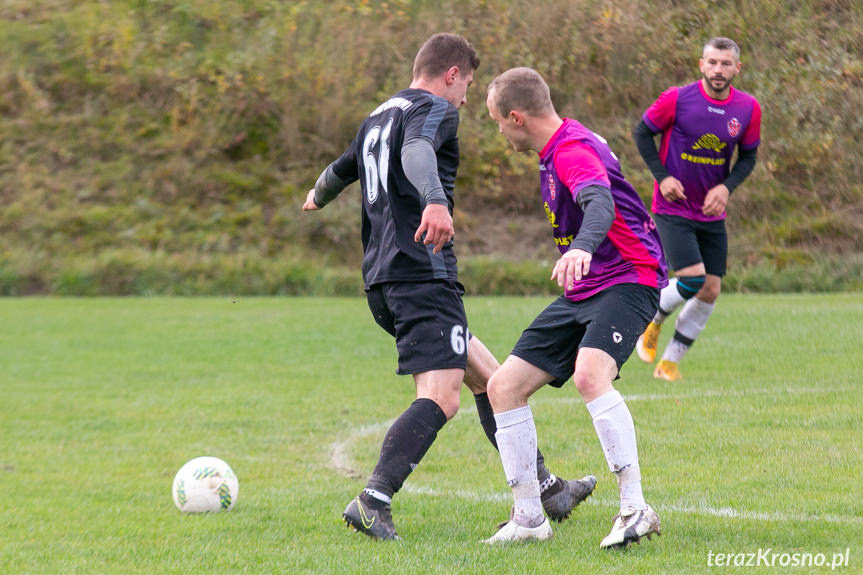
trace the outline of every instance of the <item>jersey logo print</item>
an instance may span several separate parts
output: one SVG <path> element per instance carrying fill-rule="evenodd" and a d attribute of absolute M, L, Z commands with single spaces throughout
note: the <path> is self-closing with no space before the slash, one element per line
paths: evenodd
<path fill-rule="evenodd" d="M 545 202 L 544 206 L 547 217 L 551 224 L 553 228 L 557 228 L 560 226 L 556 222 L 556 215 L 551 209 L 548 203 L 549 202 Z"/>
<path fill-rule="evenodd" d="M 726 147 L 726 143 L 722 142 L 719 137 L 712 133 L 708 133 L 701 136 L 692 148 L 694 150 L 701 150 L 699 149 L 711 150 L 715 152 L 721 152 Z"/>
<path fill-rule="evenodd" d="M 727 124 L 728 132 L 731 137 L 737 137 L 740 132 L 742 125 L 740 121 L 735 117 L 734 117 L 729 120 Z"/>

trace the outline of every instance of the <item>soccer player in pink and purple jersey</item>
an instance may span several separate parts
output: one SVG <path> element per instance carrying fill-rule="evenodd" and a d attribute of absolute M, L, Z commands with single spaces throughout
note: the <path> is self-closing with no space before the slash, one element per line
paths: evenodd
<path fill-rule="evenodd" d="M 561 118 L 554 109 L 547 84 L 537 72 L 529 68 L 513 68 L 496 77 L 488 87 L 487 108 L 502 133 L 517 151 L 539 153 L 542 202 L 561 255 L 551 273 L 565 293 L 541 312 L 521 336 L 507 359 L 489 380 L 488 391 L 497 425 L 496 437 L 505 475 L 515 497 L 510 519 L 487 543 L 549 538 L 553 535 L 548 519 L 544 517 L 535 463 L 537 436 L 528 398 L 545 384 L 561 387 L 571 376 L 588 409 L 611 471 L 616 476 L 620 494 L 620 509 L 610 533 L 599 543 L 602 548 L 624 546 L 660 531 L 660 518 L 646 502 L 642 490 L 634 423 L 624 399 L 612 384 L 658 306 L 660 289 L 667 284 L 667 271 L 656 227 L 637 193 L 622 175 L 619 162 L 604 139 L 571 118 Z"/>
<path fill-rule="evenodd" d="M 738 44 L 727 38 L 713 38 L 705 44 L 700 62 L 701 79 L 688 85 L 668 89 L 644 112 L 642 120 L 633 132 L 639 151 L 656 179 L 652 208 L 668 261 L 676 276 L 662 292 L 658 311 L 636 346 L 639 358 L 651 364 L 655 359 L 658 338 L 663 321 L 678 307 L 685 302 L 677 320 L 675 333 L 654 372 L 654 377 L 674 381 L 682 379 L 677 365 L 705 327 L 719 295 L 727 260 L 726 205 L 732 192 L 753 170 L 760 141 L 761 110 L 756 98 L 730 85 L 741 69 Z M 662 133 L 660 149 L 655 148 L 654 135 Z M 739 151 L 737 161 L 730 167 L 735 149 Z"/>

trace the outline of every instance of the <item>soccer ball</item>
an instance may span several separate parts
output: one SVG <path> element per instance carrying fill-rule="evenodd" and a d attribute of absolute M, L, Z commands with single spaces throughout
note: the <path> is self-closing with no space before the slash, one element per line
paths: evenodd
<path fill-rule="evenodd" d="M 238 495 L 238 479 L 229 465 L 217 457 L 203 456 L 191 460 L 182 466 L 174 478 L 172 491 L 174 503 L 179 510 L 186 513 L 216 512 L 231 509 L 236 502 Z"/>

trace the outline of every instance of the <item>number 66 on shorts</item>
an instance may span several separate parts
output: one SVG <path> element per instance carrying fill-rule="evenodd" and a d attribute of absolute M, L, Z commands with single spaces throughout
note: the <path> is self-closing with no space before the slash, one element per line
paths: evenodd
<path fill-rule="evenodd" d="M 419 282 L 395 282 L 379 284 L 370 287 L 366 293 L 369 307 L 377 323 L 395 338 L 399 356 L 397 373 L 403 375 L 443 369 L 466 369 L 468 344 L 470 337 L 462 297 L 465 290 L 460 283 L 447 280 Z"/>

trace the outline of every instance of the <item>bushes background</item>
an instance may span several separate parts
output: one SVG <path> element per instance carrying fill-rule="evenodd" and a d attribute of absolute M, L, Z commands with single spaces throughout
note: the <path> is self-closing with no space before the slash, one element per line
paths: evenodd
<path fill-rule="evenodd" d="M 666 87 L 695 80 L 701 47 L 709 36 L 727 35 L 742 45 L 744 70 L 736 85 L 757 96 L 763 107 L 762 143 L 755 172 L 735 194 L 730 205 L 731 262 L 727 288 L 745 291 L 863 289 L 863 153 L 863 4 L 849 0 L 727 2 L 610 0 L 285 2 L 270 0 L 111 1 L 11 0 L 0 5 L 0 294 L 359 294 L 359 201 L 354 189 L 317 215 L 298 210 L 321 168 L 340 154 L 369 110 L 409 82 L 413 56 L 424 39 L 436 30 L 463 33 L 477 46 L 482 62 L 461 117 L 462 164 L 457 190 L 457 245 L 465 283 L 471 293 L 555 293 L 558 288 L 546 280 L 555 254 L 536 197 L 535 157 L 511 152 L 484 109 L 485 84 L 498 72 L 515 65 L 534 66 L 548 79 L 557 108 L 604 135 L 621 159 L 626 174 L 647 200 L 652 184 L 629 134 L 644 109 Z"/>

